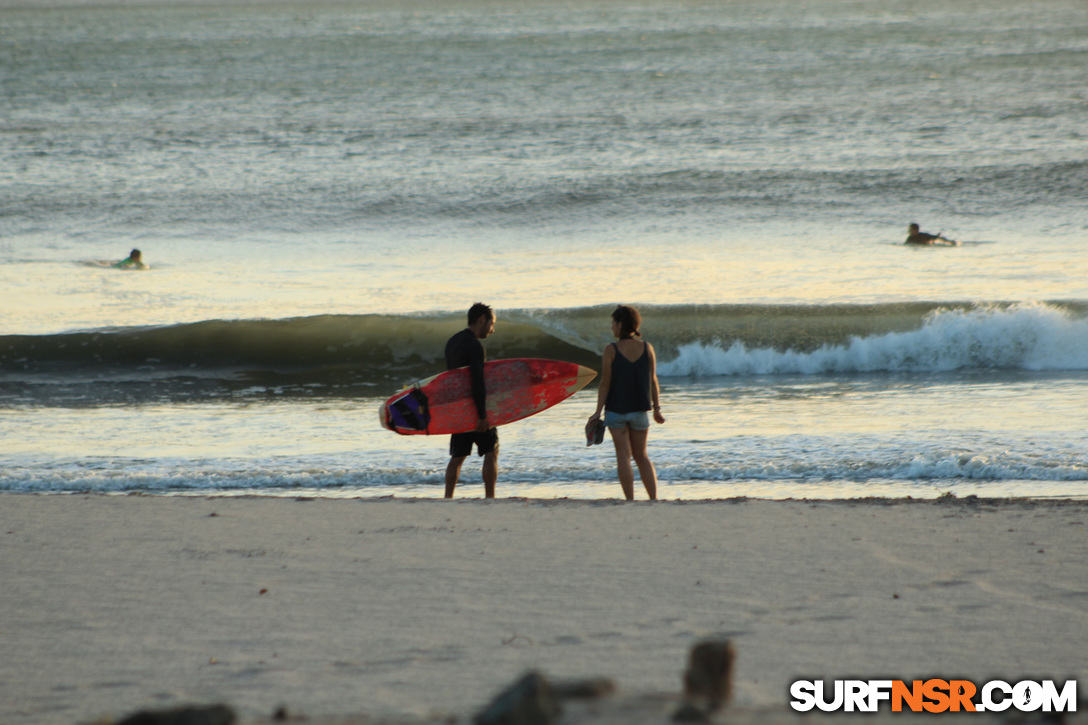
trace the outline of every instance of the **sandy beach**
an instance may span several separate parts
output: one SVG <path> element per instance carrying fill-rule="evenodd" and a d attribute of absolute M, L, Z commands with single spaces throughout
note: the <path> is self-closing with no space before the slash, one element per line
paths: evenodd
<path fill-rule="evenodd" d="M 301 718 L 467 722 L 500 689 L 531 668 L 558 678 L 612 677 L 622 698 L 678 692 L 688 649 L 703 637 L 729 638 L 737 650 L 734 708 L 785 708 L 794 679 L 878 678 L 1051 679 L 1088 681 L 1088 501 L 927 500 L 639 502 L 500 499 L 482 500 L 321 499 L 0 494 L 0 723 L 77 723 L 188 703 L 229 703 L 245 722 L 260 722 L 281 706 Z"/>

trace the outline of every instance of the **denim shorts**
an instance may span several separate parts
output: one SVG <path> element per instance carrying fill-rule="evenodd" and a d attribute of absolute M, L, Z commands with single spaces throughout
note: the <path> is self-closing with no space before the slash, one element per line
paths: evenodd
<path fill-rule="evenodd" d="M 647 411 L 639 411 L 628 413 L 618 413 L 606 410 L 604 420 L 606 427 L 611 428 L 618 428 L 629 427 L 633 430 L 639 431 L 646 430 L 650 427 L 650 423 L 649 416 Z"/>

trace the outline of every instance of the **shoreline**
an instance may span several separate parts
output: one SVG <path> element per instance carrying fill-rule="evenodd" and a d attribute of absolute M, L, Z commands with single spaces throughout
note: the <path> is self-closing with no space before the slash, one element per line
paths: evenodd
<path fill-rule="evenodd" d="M 260 722 L 280 707 L 319 722 L 466 722 L 501 688 L 529 669 L 561 679 L 612 677 L 620 688 L 614 703 L 678 691 L 686 652 L 707 636 L 731 640 L 737 649 L 733 712 L 768 713 L 787 709 L 788 685 L 794 679 L 878 678 L 1087 679 L 1082 633 L 1088 630 L 1088 500 L 985 498 L 788 500 L 732 498 L 627 503 L 618 499 L 430 499 L 132 494 L 4 494 L 0 495 L 0 651 L 11 654 L 0 659 L 0 719 L 6 723 L 80 722 L 196 702 L 223 702 L 235 707 L 243 722 Z"/>
<path fill-rule="evenodd" d="M 441 487 L 435 486 L 438 497 L 388 494 L 372 496 L 360 495 L 321 495 L 322 489 L 302 489 L 298 492 L 277 493 L 238 491 L 102 491 L 77 490 L 67 491 L 0 491 L 0 501 L 10 497 L 44 497 L 118 498 L 239 499 L 278 501 L 288 500 L 309 501 L 398 502 L 403 503 L 441 502 L 446 503 L 469 502 L 499 504 L 506 502 L 547 505 L 553 503 L 578 505 L 646 503 L 671 504 L 714 504 L 759 502 L 772 503 L 855 504 L 893 505 L 902 504 L 933 504 L 966 505 L 1045 504 L 1060 502 L 1073 504 L 1088 503 L 1088 495 L 1018 496 L 982 496 L 975 494 L 960 496 L 952 492 L 944 492 L 933 497 L 913 496 L 873 496 L 810 498 L 768 498 L 748 495 L 726 496 L 717 498 L 661 499 L 655 501 L 639 498 L 632 502 L 615 495 L 596 498 L 558 497 L 503 496 L 500 489 L 495 499 L 487 500 L 475 493 L 479 487 L 479 481 L 462 482 L 453 500 L 441 498 Z M 469 489 L 474 493 L 462 493 L 462 488 Z M 636 487 L 636 494 L 644 491 Z"/>

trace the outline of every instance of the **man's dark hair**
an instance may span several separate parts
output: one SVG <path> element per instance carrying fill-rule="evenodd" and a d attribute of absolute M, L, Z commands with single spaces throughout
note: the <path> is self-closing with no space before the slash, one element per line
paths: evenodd
<path fill-rule="evenodd" d="M 494 315 L 491 307 L 481 302 L 477 302 L 472 305 L 468 312 L 468 325 L 471 326 L 481 317 L 485 317 L 493 319 Z"/>

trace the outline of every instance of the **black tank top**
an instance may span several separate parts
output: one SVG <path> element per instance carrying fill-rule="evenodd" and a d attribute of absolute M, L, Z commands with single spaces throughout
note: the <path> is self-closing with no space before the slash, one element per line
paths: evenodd
<path fill-rule="evenodd" d="M 633 363 L 621 353 L 617 344 L 613 343 L 615 353 L 612 368 L 611 382 L 605 404 L 605 410 L 617 413 L 629 413 L 651 410 L 650 391 L 650 361 L 648 344 L 643 343 L 643 354 Z"/>

